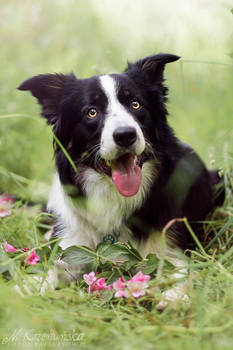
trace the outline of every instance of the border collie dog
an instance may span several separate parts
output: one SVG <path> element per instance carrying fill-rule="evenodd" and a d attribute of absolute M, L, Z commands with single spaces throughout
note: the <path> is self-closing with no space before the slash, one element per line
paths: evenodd
<path fill-rule="evenodd" d="M 73 166 L 60 146 L 55 142 L 56 167 L 57 169 L 48 202 L 48 209 L 55 214 L 57 220 L 52 235 L 61 237 L 60 246 L 64 249 L 73 245 L 84 245 L 94 249 L 98 243 L 104 240 L 124 242 L 130 240 L 143 256 L 153 252 L 161 257 L 162 245 L 161 233 L 166 224 L 173 219 L 186 217 L 197 235 L 200 231 L 197 221 L 204 220 L 207 214 L 218 204 L 214 196 L 214 187 L 219 181 L 218 172 L 208 171 L 198 156 L 190 146 L 178 140 L 167 122 L 167 112 L 165 104 L 167 99 L 167 88 L 164 84 L 163 73 L 166 64 L 178 60 L 180 57 L 170 54 L 157 54 L 142 59 L 133 64 L 129 64 L 123 74 L 100 75 L 85 79 L 77 79 L 74 74 L 67 75 L 59 74 L 42 74 L 28 79 L 19 86 L 19 90 L 29 90 L 42 107 L 42 114 L 53 127 L 54 133 L 73 161 Z M 166 258 L 184 272 L 185 260 L 179 253 L 188 247 L 192 238 L 183 222 L 175 221 L 166 232 Z"/>

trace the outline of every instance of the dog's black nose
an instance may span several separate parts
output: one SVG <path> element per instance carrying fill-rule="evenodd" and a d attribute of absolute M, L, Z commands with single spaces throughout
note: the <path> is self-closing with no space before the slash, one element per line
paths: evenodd
<path fill-rule="evenodd" d="M 116 144 L 122 147 L 128 147 L 132 145 L 136 140 L 137 136 L 136 133 L 136 129 L 133 127 L 120 127 L 116 129 L 113 134 L 114 142 L 115 140 Z"/>

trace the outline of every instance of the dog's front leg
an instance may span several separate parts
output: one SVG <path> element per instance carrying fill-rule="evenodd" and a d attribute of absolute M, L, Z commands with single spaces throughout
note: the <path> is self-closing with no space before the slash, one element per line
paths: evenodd
<path fill-rule="evenodd" d="M 174 280 L 174 284 L 173 287 L 169 289 L 162 292 L 162 299 L 157 305 L 157 309 L 159 310 L 163 310 L 167 307 L 170 302 L 179 302 L 186 303 L 189 299 L 188 295 L 186 294 L 187 286 L 187 278 L 188 274 L 187 261 L 167 257 L 166 259 L 170 262 L 177 268 L 177 272 L 173 273 L 170 277 Z"/>
<path fill-rule="evenodd" d="M 41 284 L 40 289 L 40 293 L 43 294 L 47 291 L 56 289 L 60 282 L 61 283 L 65 285 L 69 285 L 72 282 L 76 282 L 80 279 L 83 274 L 85 270 L 85 264 L 74 265 L 71 265 L 65 262 L 61 259 L 59 259 L 54 261 L 54 267 L 53 267 L 49 269 L 46 277 Z"/>

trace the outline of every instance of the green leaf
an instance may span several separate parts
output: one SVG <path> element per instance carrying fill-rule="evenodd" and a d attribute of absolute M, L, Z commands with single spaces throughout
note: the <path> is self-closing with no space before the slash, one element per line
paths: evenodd
<path fill-rule="evenodd" d="M 108 247 L 105 251 L 103 251 L 101 255 L 111 260 L 112 261 L 123 261 L 130 260 L 137 261 L 137 257 L 136 259 L 135 256 L 131 254 L 129 249 L 124 245 L 123 245 L 120 243 L 116 243 L 109 246 Z"/>
<path fill-rule="evenodd" d="M 71 264 L 83 264 L 92 263 L 96 257 L 96 253 L 92 250 L 91 249 L 84 246 L 74 246 L 67 248 L 63 253 L 62 258 L 66 263 Z"/>
<path fill-rule="evenodd" d="M 130 269 L 134 267 L 134 265 L 138 262 L 135 260 L 129 260 L 125 262 L 122 266 L 122 267 L 125 271 L 129 271 Z"/>
<path fill-rule="evenodd" d="M 101 242 L 97 245 L 96 249 L 96 253 L 99 255 L 103 255 L 104 252 L 108 249 L 110 245 L 107 243 Z"/>
<path fill-rule="evenodd" d="M 6 265 L 1 265 L 0 263 L 0 274 L 4 274 L 3 273 L 8 271 L 10 268 L 10 264 Z"/>
<path fill-rule="evenodd" d="M 158 267 L 159 261 L 155 254 L 149 254 L 147 257 L 148 261 L 147 261 L 145 266 L 141 271 L 145 274 L 150 274 L 154 272 Z"/>
<path fill-rule="evenodd" d="M 13 263 L 4 250 L 3 248 L 2 250 L 0 246 L 0 274 L 4 273 L 8 271 L 10 272 L 12 268 Z"/>
<path fill-rule="evenodd" d="M 143 260 L 142 256 L 140 254 L 132 245 L 130 241 L 127 242 L 127 247 L 128 247 L 131 253 L 132 254 L 136 257 L 137 257 L 138 260 Z"/>

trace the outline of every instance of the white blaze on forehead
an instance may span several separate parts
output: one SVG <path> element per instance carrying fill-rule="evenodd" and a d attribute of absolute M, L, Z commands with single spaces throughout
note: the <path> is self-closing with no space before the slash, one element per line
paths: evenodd
<path fill-rule="evenodd" d="M 113 77 L 112 77 L 108 75 L 103 75 L 105 76 L 100 76 L 100 78 L 101 86 L 106 96 L 107 96 L 109 105 L 107 106 L 109 107 L 115 104 L 119 104 L 119 102 L 117 99 L 117 89 L 116 82 Z"/>
<path fill-rule="evenodd" d="M 113 134 L 116 129 L 120 127 L 132 127 L 136 128 L 137 138 L 134 145 L 135 150 L 135 154 L 140 155 L 143 151 L 145 147 L 145 140 L 141 129 L 131 113 L 121 104 L 117 96 L 117 83 L 115 79 L 109 75 L 99 76 L 101 87 L 108 100 L 108 104 L 106 112 L 106 117 L 104 127 L 102 132 L 101 141 L 101 145 L 100 152 L 103 158 L 111 160 L 116 158 L 118 150 L 118 147 L 115 142 L 113 138 Z"/>

